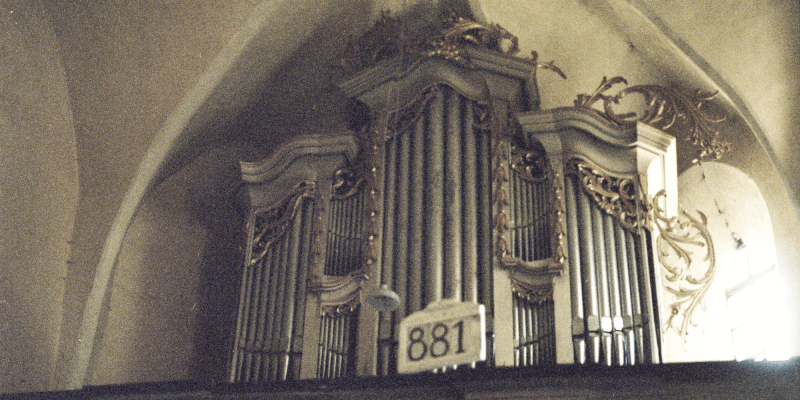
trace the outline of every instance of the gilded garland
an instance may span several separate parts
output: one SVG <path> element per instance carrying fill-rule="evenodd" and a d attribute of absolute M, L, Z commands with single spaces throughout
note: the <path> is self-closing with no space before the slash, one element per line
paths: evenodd
<path fill-rule="evenodd" d="M 710 233 L 707 228 L 707 218 L 702 212 L 697 211 L 698 216 L 694 217 L 683 210 L 680 216 L 667 217 L 666 213 L 660 204 L 666 196 L 666 191 L 660 190 L 653 199 L 653 215 L 655 224 L 659 232 L 657 243 L 658 259 L 666 273 L 665 289 L 675 297 L 669 306 L 670 314 L 663 327 L 665 332 L 669 329 L 673 329 L 685 340 L 690 325 L 697 326 L 694 317 L 698 307 L 705 308 L 703 301 L 711 286 L 715 275 L 715 253 Z M 705 248 L 705 253 L 698 264 L 694 262 L 692 248 L 699 250 Z"/>
<path fill-rule="evenodd" d="M 334 305 L 325 305 L 321 306 L 320 311 L 320 317 L 336 318 L 342 316 L 349 315 L 353 313 L 358 309 L 360 305 L 360 301 L 359 297 L 355 297 L 347 302 L 342 304 Z"/>
<path fill-rule="evenodd" d="M 604 77 L 598 88 L 590 95 L 580 94 L 574 102 L 575 107 L 589 108 L 597 102 L 602 100 L 604 117 L 621 126 L 639 121 L 673 133 L 687 132 L 686 139 L 699 148 L 698 155 L 694 161 L 717 160 L 730 149 L 730 144 L 719 137 L 719 133 L 712 124 L 721 122 L 725 118 L 715 119 L 708 115 L 702 108 L 704 104 L 715 97 L 717 93 L 703 93 L 699 90 L 689 91 L 656 85 L 638 85 L 625 88 L 613 96 L 603 94 L 618 83 L 628 84 L 624 78 L 618 76 L 610 79 Z M 639 113 L 616 113 L 613 108 L 627 95 L 636 93 L 643 95 L 645 103 L 645 109 Z M 679 131 L 675 127 L 684 128 Z"/>
<path fill-rule="evenodd" d="M 538 305 L 553 300 L 553 287 L 551 284 L 545 285 L 535 285 L 523 282 L 512 278 L 511 283 L 512 292 L 518 297 L 527 301 L 532 304 Z"/>

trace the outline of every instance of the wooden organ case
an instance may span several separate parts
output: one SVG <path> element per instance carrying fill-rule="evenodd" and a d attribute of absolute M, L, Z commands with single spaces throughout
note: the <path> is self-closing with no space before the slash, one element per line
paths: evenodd
<path fill-rule="evenodd" d="M 622 365 L 659 362 L 658 286 L 654 240 L 658 233 L 649 231 L 647 197 L 663 189 L 674 195 L 676 181 L 674 138 L 646 124 L 616 125 L 586 106 L 539 111 L 536 68 L 554 66 L 512 56 L 515 50 L 500 45 L 511 36 L 501 28 L 471 25 L 453 18 L 450 27 L 421 45 L 394 44 L 359 59 L 353 76 L 338 86 L 353 101 L 352 134 L 308 137 L 291 142 L 260 163 L 241 164 L 251 209 L 236 332 L 230 364 L 231 382 L 297 379 L 326 379 L 354 375 L 388 375 L 396 373 L 398 324 L 404 317 L 438 300 L 452 299 L 486 305 L 488 359 L 473 368 L 571 363 Z M 366 295 L 384 284 L 401 297 L 399 309 L 382 313 L 363 304 Z M 394 21 L 384 18 L 371 33 L 379 33 Z M 464 31 L 481 40 L 463 42 Z"/>

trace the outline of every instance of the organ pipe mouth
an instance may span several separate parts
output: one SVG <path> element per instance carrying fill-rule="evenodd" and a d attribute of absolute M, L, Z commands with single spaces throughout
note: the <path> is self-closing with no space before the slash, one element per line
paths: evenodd
<path fill-rule="evenodd" d="M 390 289 L 389 289 L 387 284 L 382 284 L 380 288 L 368 293 L 365 300 L 366 304 L 380 311 L 387 312 L 394 310 L 400 306 L 400 298 L 398 294 Z"/>

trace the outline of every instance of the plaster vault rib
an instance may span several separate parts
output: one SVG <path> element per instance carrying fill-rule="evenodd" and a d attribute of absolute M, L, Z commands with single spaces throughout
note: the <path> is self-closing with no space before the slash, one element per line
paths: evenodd
<path fill-rule="evenodd" d="M 148 193 L 164 178 L 164 170 L 168 170 L 179 154 L 187 149 L 197 134 L 193 127 L 202 126 L 223 108 L 233 111 L 246 100 L 223 90 L 232 88 L 242 87 L 259 80 L 273 70 L 306 40 L 329 7 L 301 7 L 299 13 L 297 4 L 290 0 L 264 0 L 256 6 L 242 28 L 220 52 L 175 109 L 170 114 L 153 139 L 137 169 L 136 174 L 121 203 L 104 243 L 90 292 L 84 308 L 75 348 L 75 353 L 68 368 L 64 389 L 79 389 L 87 384 L 105 325 L 117 261 L 128 230 Z M 253 43 L 268 43 L 278 37 L 281 45 L 272 47 L 273 52 L 263 52 L 253 57 L 247 57 L 247 53 L 255 48 L 263 51 L 263 47 Z M 211 110 L 205 108 L 216 108 L 208 103 L 221 99 L 222 107 Z M 254 71 L 256 64 L 258 73 L 243 73 Z"/>

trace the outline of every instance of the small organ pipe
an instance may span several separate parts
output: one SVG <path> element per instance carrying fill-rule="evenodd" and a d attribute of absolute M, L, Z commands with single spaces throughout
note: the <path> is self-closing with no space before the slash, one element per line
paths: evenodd
<path fill-rule="evenodd" d="M 248 355 L 247 347 L 250 321 L 249 319 L 250 313 L 250 305 L 253 289 L 253 279 L 255 267 L 253 264 L 245 266 L 246 271 L 246 275 L 243 279 L 243 284 L 247 285 L 245 294 L 242 298 L 242 303 L 240 306 L 239 327 L 238 344 L 238 348 L 242 351 L 242 355 L 238 361 L 237 375 L 237 379 L 243 379 L 243 373 L 246 367 L 246 359 Z"/>
<path fill-rule="evenodd" d="M 539 244 L 537 247 L 536 259 L 544 259 L 550 257 L 550 243 L 552 235 L 550 232 L 551 227 L 547 223 L 550 213 L 550 199 L 548 195 L 548 186 L 552 183 L 549 181 L 545 181 L 540 183 L 536 184 L 536 196 L 533 200 L 537 206 L 537 210 L 535 224 L 536 235 L 539 239 Z"/>
<path fill-rule="evenodd" d="M 509 231 L 510 231 L 510 241 L 512 245 L 511 251 L 513 256 L 520 258 L 522 257 L 522 248 L 523 244 L 522 237 L 520 230 L 523 225 L 522 220 L 520 189 L 519 179 L 515 171 L 511 170 L 511 183 L 510 187 L 511 195 L 511 200 L 512 206 L 510 210 L 511 214 L 510 219 L 514 224 Z"/>
<path fill-rule="evenodd" d="M 327 338 L 328 334 L 327 323 L 327 318 L 321 315 L 320 320 L 320 335 L 318 339 L 319 344 L 319 348 L 317 366 L 317 378 L 322 379 L 326 377 L 324 367 L 326 363 L 327 357 L 327 346 L 325 345 Z"/>
<path fill-rule="evenodd" d="M 530 198 L 530 182 L 520 179 L 520 192 L 522 205 L 521 209 L 523 214 L 519 220 L 523 224 L 522 228 L 523 242 L 523 247 L 522 259 L 528 261 L 535 260 L 532 252 L 535 240 L 535 239 L 531 234 L 531 223 L 532 215 L 534 212 Z"/>
<path fill-rule="evenodd" d="M 595 260 L 596 278 L 598 290 L 598 303 L 599 315 L 605 319 L 610 318 L 609 289 L 609 284 L 607 270 L 608 270 L 606 254 L 607 246 L 604 234 L 604 213 L 597 206 L 592 206 L 592 223 L 593 241 L 595 245 Z M 604 332 L 608 330 L 608 326 L 602 326 Z"/>
<path fill-rule="evenodd" d="M 515 349 L 515 365 L 518 366 L 522 365 L 521 362 L 521 354 L 522 338 L 520 326 L 520 321 L 519 310 L 520 306 L 518 297 L 514 295 L 512 297 L 512 308 L 513 306 L 512 318 L 514 337 L 513 345 Z"/>
<path fill-rule="evenodd" d="M 264 287 L 270 278 L 270 267 L 269 260 L 273 250 L 270 248 L 261 263 L 259 261 L 258 284 L 255 286 L 259 293 L 257 295 L 258 299 L 256 305 L 257 313 L 255 329 L 253 333 L 255 337 L 251 350 L 255 352 L 252 360 L 253 378 L 257 380 L 260 373 L 262 355 L 258 351 L 262 349 L 264 344 L 264 327 L 267 316 L 266 311 L 269 298 L 268 293 L 264 293 Z"/>

